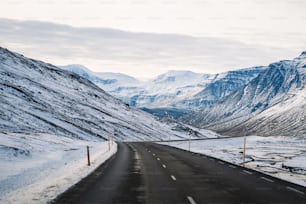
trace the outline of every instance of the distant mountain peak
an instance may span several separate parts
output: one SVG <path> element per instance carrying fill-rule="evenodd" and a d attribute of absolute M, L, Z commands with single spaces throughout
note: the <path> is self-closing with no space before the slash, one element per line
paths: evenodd
<path fill-rule="evenodd" d="M 164 74 L 170 75 L 185 74 L 185 73 L 194 74 L 198 74 L 192 71 L 186 70 L 170 70 L 168 71 Z"/>
<path fill-rule="evenodd" d="M 303 51 L 300 55 L 299 57 L 306 57 L 306 51 Z"/>
<path fill-rule="evenodd" d="M 68 64 L 70 65 L 66 65 L 66 67 L 76 67 L 88 70 L 88 68 L 81 64 Z"/>
<path fill-rule="evenodd" d="M 85 73 L 88 74 L 92 73 L 88 68 L 83 65 L 79 64 L 71 64 L 63 66 L 58 66 L 58 67 L 69 71 L 73 71 L 72 70 L 80 75 Z"/>

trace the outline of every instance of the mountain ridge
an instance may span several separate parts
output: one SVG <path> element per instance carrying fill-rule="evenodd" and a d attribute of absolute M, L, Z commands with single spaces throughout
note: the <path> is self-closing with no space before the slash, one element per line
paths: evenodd
<path fill-rule="evenodd" d="M 305 107 L 305 102 L 299 99 L 299 103 L 294 103 L 297 106 L 291 106 L 288 100 L 293 104 L 295 98 L 303 98 L 306 91 L 305 87 L 306 81 L 306 71 L 305 67 L 306 57 L 300 56 L 291 60 L 284 60 L 270 64 L 266 70 L 260 74 L 246 85 L 224 99 L 213 105 L 203 109 L 200 114 L 194 113 L 182 118 L 183 121 L 188 122 L 199 127 L 206 128 L 217 131 L 220 133 L 231 135 L 239 134 L 243 131 L 252 134 L 257 134 L 268 135 L 272 134 L 283 135 L 305 135 L 305 125 L 302 120 L 306 114 L 302 107 Z M 285 112 L 283 110 L 286 106 L 291 107 L 292 111 L 287 109 L 286 114 L 291 116 L 295 115 L 295 119 L 280 115 Z M 279 105 L 278 111 L 273 110 L 274 116 L 272 117 L 264 114 L 271 112 L 269 108 L 274 108 Z M 270 124 L 277 124 L 278 128 L 271 128 Z M 299 114 L 295 109 L 300 110 Z M 271 118 L 275 121 L 272 123 Z M 287 104 L 282 106 L 279 104 Z M 293 125 L 294 122 L 298 124 Z"/>
<path fill-rule="evenodd" d="M 123 80 L 122 84 L 112 86 L 109 84 L 102 84 L 93 80 L 92 81 L 112 95 L 131 105 L 148 110 L 154 111 L 155 108 L 161 109 L 162 108 L 166 110 L 167 108 L 174 109 L 181 109 L 185 112 L 198 110 L 200 106 L 209 105 L 215 102 L 217 100 L 205 99 L 200 95 L 203 91 L 214 83 L 217 85 L 212 89 L 220 89 L 226 85 L 226 80 L 230 80 L 231 76 L 237 74 L 242 73 L 240 78 L 237 78 L 235 83 L 233 79 L 231 82 L 235 88 L 229 91 L 218 91 L 223 97 L 231 93 L 241 86 L 245 84 L 267 67 L 261 66 L 257 67 L 245 68 L 244 69 L 231 71 L 218 74 L 213 74 L 197 73 L 186 70 L 171 70 L 165 73 L 161 74 L 147 82 L 139 83 L 138 82 L 129 84 Z M 114 76 L 110 76 L 99 80 L 112 80 Z M 205 95 L 205 97 L 218 97 L 212 95 Z M 71 69 L 69 70 L 76 73 L 79 71 Z M 99 73 L 92 73 L 97 77 Z M 248 74 L 249 72 L 253 72 L 253 74 Z M 214 93 L 215 90 L 210 91 Z"/>
<path fill-rule="evenodd" d="M 132 141 L 147 140 L 160 140 L 167 139 L 170 134 L 172 138 L 182 138 L 186 136 L 186 133 L 173 131 L 171 127 L 158 121 L 150 114 L 130 106 L 115 98 L 90 81 L 74 73 L 59 68 L 50 64 L 40 61 L 28 58 L 0 47 L 0 73 L 1 77 L 0 84 L 0 131 L 4 133 L 49 134 L 81 139 L 84 140 L 108 139 L 111 135 L 117 140 L 128 140 Z M 196 137 L 205 137 L 205 135 L 198 133 Z"/>
<path fill-rule="evenodd" d="M 291 60 L 283 60 L 269 64 L 268 66 L 259 66 L 241 69 L 213 75 L 196 73 L 187 71 L 170 71 L 160 75 L 148 83 L 146 87 L 120 87 L 121 92 L 111 93 L 133 106 L 139 107 L 148 112 L 160 118 L 164 117 L 169 118 L 179 119 L 184 122 L 198 127 L 211 129 L 223 134 L 235 135 L 241 133 L 242 129 L 249 127 L 249 134 L 254 134 L 259 133 L 265 135 L 271 133 L 288 135 L 290 132 L 288 125 L 283 124 L 285 120 L 283 116 L 280 123 L 289 131 L 282 130 L 269 132 L 263 122 L 259 123 L 258 120 L 268 120 L 264 114 L 270 112 L 268 109 L 280 103 L 284 103 L 294 96 L 296 92 L 303 95 L 299 89 L 305 86 L 306 50 L 297 57 Z M 264 131 L 258 131 L 255 124 L 266 130 Z M 298 113 L 291 113 L 287 110 L 287 115 L 298 115 Z M 303 102 L 300 103 L 301 107 L 303 107 Z M 192 75 L 189 79 L 188 74 Z M 292 133 L 295 135 L 299 133 Z"/>

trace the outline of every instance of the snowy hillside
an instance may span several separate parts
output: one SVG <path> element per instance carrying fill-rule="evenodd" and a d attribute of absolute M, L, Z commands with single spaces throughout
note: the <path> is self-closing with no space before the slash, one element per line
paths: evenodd
<path fill-rule="evenodd" d="M 0 73 L 1 77 L 0 86 L 0 108 L 0 132 L 44 133 L 60 135 L 84 139 L 88 140 L 97 137 L 106 139 L 111 135 L 115 133 L 115 139 L 120 140 L 153 140 L 167 138 L 169 134 L 173 134 L 169 126 L 164 125 L 157 121 L 149 114 L 131 107 L 114 98 L 89 81 L 77 75 L 67 71 L 62 70 L 52 65 L 27 58 L 2 48 L 0 50 Z"/>
<path fill-rule="evenodd" d="M 0 203 L 11 204 L 35 204 L 48 203 L 80 180 L 85 177 L 109 158 L 118 151 L 116 143 L 111 143 L 109 150 L 108 146 L 108 142 L 97 138 L 96 141 L 86 141 L 78 139 L 54 135 L 44 134 L 0 133 Z M 90 148 L 91 158 L 91 165 L 87 166 L 86 149 L 87 144 Z"/>
<path fill-rule="evenodd" d="M 283 101 L 260 113 L 249 120 L 244 124 L 250 134 L 256 133 L 260 135 L 291 135 L 297 137 L 301 137 L 305 138 L 306 134 L 306 92 L 304 88 L 303 90 L 297 91 L 297 93 L 288 99 Z"/>
<path fill-rule="evenodd" d="M 222 101 L 210 107 L 205 109 L 199 113 L 190 115 L 183 119 L 199 126 L 212 129 L 226 134 L 235 135 L 240 134 L 245 129 L 249 134 L 276 135 L 306 135 L 306 126 L 304 120 L 306 116 L 305 106 L 306 78 L 306 54 L 305 52 L 293 60 L 286 60 L 274 63 L 269 65 L 268 69 L 261 73 L 247 85 L 227 97 Z"/>

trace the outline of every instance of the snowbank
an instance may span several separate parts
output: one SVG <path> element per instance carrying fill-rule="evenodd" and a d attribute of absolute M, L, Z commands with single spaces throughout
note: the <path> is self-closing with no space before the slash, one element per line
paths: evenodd
<path fill-rule="evenodd" d="M 110 151 L 107 142 L 97 139 L 94 141 L 87 141 L 53 135 L 43 134 L 28 135 L 22 134 L 8 134 L 0 133 L 0 203 L 46 203 L 51 200 L 87 175 L 109 158 L 116 153 L 117 149 L 116 143 L 112 143 Z M 86 146 L 90 146 L 91 160 L 91 166 L 87 166 L 87 159 Z"/>

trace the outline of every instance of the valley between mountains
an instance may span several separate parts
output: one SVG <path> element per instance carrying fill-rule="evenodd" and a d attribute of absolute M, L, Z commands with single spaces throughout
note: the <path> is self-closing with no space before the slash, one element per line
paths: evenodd
<path fill-rule="evenodd" d="M 193 190 L 195 197 L 188 195 L 182 198 L 179 192 L 187 192 L 184 183 L 192 189 L 203 189 L 204 186 L 192 186 L 187 178 L 194 176 L 199 185 L 205 184 L 206 189 L 217 189 L 215 184 L 230 187 L 223 192 L 230 201 L 250 201 L 245 197 L 241 197 L 233 185 L 237 181 L 242 189 L 249 184 L 236 180 L 241 173 L 246 176 L 245 170 L 253 175 L 248 177 L 257 185 L 256 195 L 267 195 L 260 188 L 270 188 L 278 186 L 278 191 L 288 195 L 287 204 L 291 201 L 305 201 L 306 171 L 305 163 L 306 115 L 306 52 L 293 59 L 274 62 L 268 65 L 258 66 L 217 74 L 196 73 L 188 71 L 170 71 L 151 80 L 142 81 L 120 73 L 96 73 L 81 65 L 56 66 L 45 62 L 29 58 L 5 48 L 0 49 L 0 203 L 49 203 L 60 195 L 83 179 L 100 171 L 109 173 L 130 174 L 154 186 L 159 186 L 151 176 L 155 173 L 145 168 L 154 167 L 163 177 L 154 176 L 166 184 L 176 192 L 171 199 L 178 201 L 204 199 L 199 192 Z M 135 184 L 142 186 L 137 191 L 137 196 L 147 195 L 147 199 L 157 200 L 155 193 L 149 194 L 138 179 Z M 92 155 L 92 166 L 87 166 L 86 149 L 88 145 Z M 296 183 L 292 184 L 277 179 L 271 184 L 263 184 L 272 180 L 272 176 Z M 157 158 L 164 160 L 174 165 L 166 169 Z M 201 172 L 208 169 L 221 175 L 210 173 L 204 178 Z M 245 163 L 243 159 L 243 139 L 246 135 Z M 212 194 L 211 201 L 220 201 L 217 194 Z M 112 166 L 113 170 L 105 170 L 103 163 Z M 162 156 L 156 158 L 150 151 L 154 151 Z M 113 182 L 119 188 L 123 180 Z M 244 168 L 254 169 L 262 173 L 256 173 Z M 171 174 L 172 171 L 178 172 L 178 178 Z M 235 166 L 236 170 L 229 170 L 231 164 Z M 223 168 L 224 162 L 230 162 L 227 167 Z M 196 156 L 189 152 L 195 152 L 201 154 Z M 125 197 L 120 197 L 119 201 L 124 201 Z M 270 195 L 271 202 L 276 200 Z M 201 163 L 203 154 L 205 163 Z M 266 178 L 258 182 L 257 178 Z M 123 169 L 115 169 L 119 165 Z M 144 196 L 139 199 L 144 202 Z"/>
<path fill-rule="evenodd" d="M 256 135 L 269 136 L 273 135 L 306 137 L 306 99 L 306 52 L 304 52 L 292 60 L 284 60 L 272 63 L 266 66 L 259 66 L 248 68 L 217 74 L 207 74 L 195 73 L 188 71 L 170 71 L 164 74 L 158 76 L 154 79 L 144 82 L 123 74 L 113 73 L 95 73 L 80 65 L 73 65 L 63 66 L 62 68 L 73 72 L 89 80 L 116 97 L 128 104 L 142 109 L 162 119 L 174 119 L 193 126 L 212 130 L 225 135 L 235 136 L 242 132 L 249 135 Z"/>

